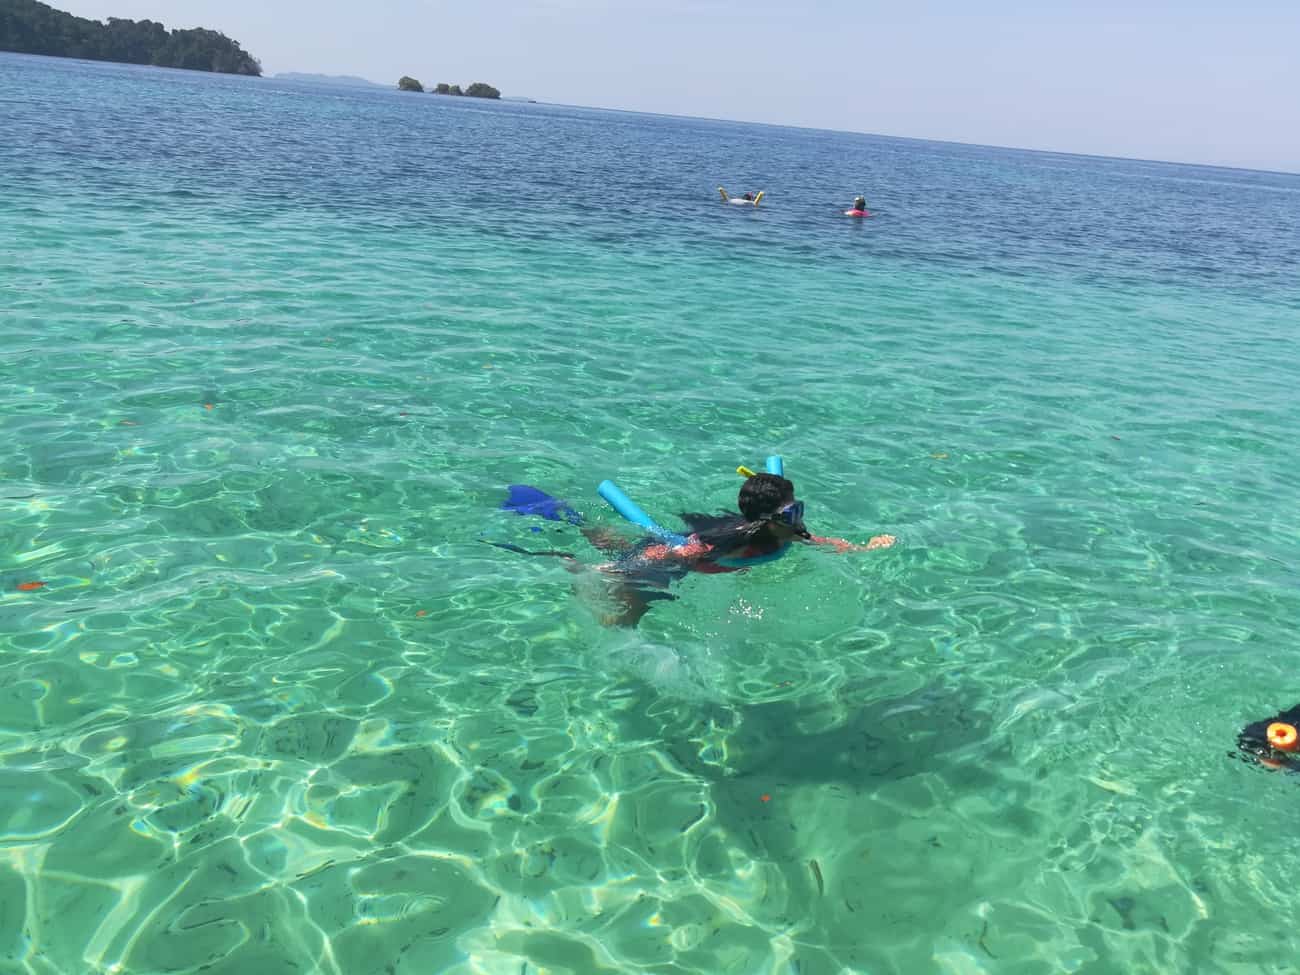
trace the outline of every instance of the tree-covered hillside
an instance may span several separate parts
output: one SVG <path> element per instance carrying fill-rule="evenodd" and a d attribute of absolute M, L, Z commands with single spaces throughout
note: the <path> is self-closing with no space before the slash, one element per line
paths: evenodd
<path fill-rule="evenodd" d="M 111 18 L 105 23 L 71 15 L 34 0 L 0 0 L 0 49 L 23 53 L 119 62 L 248 75 L 261 75 L 260 64 L 231 39 L 218 32 L 205 29 L 169 30 L 160 23 Z"/>

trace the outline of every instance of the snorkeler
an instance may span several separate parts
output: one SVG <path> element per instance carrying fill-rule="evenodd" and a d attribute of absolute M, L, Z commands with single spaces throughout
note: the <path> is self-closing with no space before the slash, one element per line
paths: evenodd
<path fill-rule="evenodd" d="M 765 191 L 759 191 L 756 195 L 752 192 L 747 191 L 740 197 L 731 197 L 723 187 L 718 187 L 718 191 L 723 201 L 733 205 L 749 205 L 757 207 L 763 198 Z"/>
<path fill-rule="evenodd" d="M 845 215 L 856 217 L 866 217 L 871 215 L 866 208 L 866 201 L 864 196 L 860 195 L 855 198 L 851 209 L 844 211 Z"/>
<path fill-rule="evenodd" d="M 692 530 L 685 545 L 662 552 L 655 548 L 655 557 L 685 561 L 694 571 L 711 572 L 737 571 L 782 554 L 795 541 L 831 545 L 841 551 L 873 549 L 892 545 L 896 539 L 888 535 L 875 536 L 866 546 L 857 546 L 845 540 L 811 535 L 803 522 L 805 503 L 796 499 L 793 483 L 785 477 L 770 473 L 756 473 L 747 477 L 740 489 L 737 502 L 740 512 L 715 514 L 683 513 L 682 518 Z"/>
<path fill-rule="evenodd" d="M 1276 770 L 1300 771 L 1300 704 L 1271 718 L 1255 722 L 1245 727 L 1238 736 L 1237 745 L 1243 761 Z"/>
<path fill-rule="evenodd" d="M 716 514 L 684 513 L 680 516 L 690 530 L 687 536 L 660 530 L 631 544 L 608 528 L 579 525 L 583 535 L 597 549 L 615 556 L 614 560 L 595 567 L 611 584 L 609 594 L 617 608 L 601 620 L 608 626 L 635 626 L 654 601 L 674 600 L 669 587 L 692 572 L 713 574 L 742 571 L 781 558 L 796 544 L 827 545 L 839 552 L 874 550 L 891 546 L 897 541 L 893 535 L 877 535 L 861 546 L 843 539 L 812 535 L 804 523 L 805 504 L 796 498 L 793 482 L 774 473 L 755 473 L 742 469 L 747 476 L 738 494 L 737 511 Z M 505 506 L 522 514 L 540 514 L 538 497 L 546 498 L 567 521 L 571 508 L 533 489 L 515 485 Z M 531 552 L 513 545 L 491 543 L 515 552 L 566 557 L 575 570 L 582 568 L 575 554 L 557 551 Z"/>
<path fill-rule="evenodd" d="M 683 513 L 681 517 L 691 531 L 679 545 L 658 537 L 646 538 L 622 552 L 616 560 L 598 568 L 617 582 L 611 594 L 622 610 L 605 620 L 608 625 L 635 626 L 654 600 L 674 599 L 667 587 L 691 572 L 710 573 L 737 572 L 778 559 L 796 543 L 828 545 L 841 552 L 870 550 L 892 546 L 896 540 L 892 535 L 876 535 L 864 547 L 841 539 L 813 535 L 804 524 L 805 504 L 796 498 L 793 483 L 784 477 L 769 473 L 750 474 L 742 485 L 737 500 L 738 513 L 724 512 L 719 514 Z M 583 532 L 598 548 L 609 536 L 593 537 L 593 533 Z"/>

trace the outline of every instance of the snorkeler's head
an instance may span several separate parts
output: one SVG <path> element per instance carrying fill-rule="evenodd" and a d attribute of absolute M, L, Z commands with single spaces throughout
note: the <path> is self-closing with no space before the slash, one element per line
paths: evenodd
<path fill-rule="evenodd" d="M 750 521 L 757 521 L 774 515 L 785 505 L 795 500 L 794 485 L 788 479 L 774 474 L 760 473 L 746 479 L 739 490 L 738 506 L 743 516 Z"/>
<path fill-rule="evenodd" d="M 866 202 L 864 196 L 859 195 L 854 199 L 853 204 L 854 209 L 859 210 L 864 210 L 866 207 Z"/>
<path fill-rule="evenodd" d="M 738 506 L 743 516 L 749 523 L 761 523 L 781 538 L 793 536 L 808 538 L 809 534 L 803 523 L 804 504 L 796 500 L 793 483 L 781 476 L 763 472 L 747 478 L 739 491 Z"/>
<path fill-rule="evenodd" d="M 740 490 L 738 498 L 739 515 L 723 512 L 716 515 L 684 512 L 680 515 L 700 540 L 724 553 L 736 548 L 765 542 L 780 545 L 788 544 L 794 537 L 812 538 L 803 523 L 804 504 L 795 499 L 794 485 L 783 477 L 765 472 L 747 477 Z"/>

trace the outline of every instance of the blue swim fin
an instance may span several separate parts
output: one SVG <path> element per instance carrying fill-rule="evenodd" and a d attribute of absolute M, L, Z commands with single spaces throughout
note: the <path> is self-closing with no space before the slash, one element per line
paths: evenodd
<path fill-rule="evenodd" d="M 500 506 L 501 510 L 513 511 L 519 515 L 534 516 L 553 521 L 565 521 L 574 525 L 582 524 L 584 518 L 565 501 L 551 496 L 537 488 L 526 485 L 508 485 L 508 497 Z"/>

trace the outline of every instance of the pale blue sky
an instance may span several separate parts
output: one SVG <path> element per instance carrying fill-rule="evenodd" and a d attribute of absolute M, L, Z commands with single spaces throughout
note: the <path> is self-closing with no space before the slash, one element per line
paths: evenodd
<path fill-rule="evenodd" d="M 354 74 L 389 84 L 405 73 L 429 83 L 487 81 L 506 93 L 545 101 L 1053 150 L 1300 171 L 1300 0 L 1132 0 L 987 0 L 982 5 L 954 0 L 815 0 L 804 2 L 717 0 L 369 0 L 48 0 L 81 16 L 151 18 L 173 27 L 206 26 L 228 33 L 262 61 L 265 70 Z"/>

